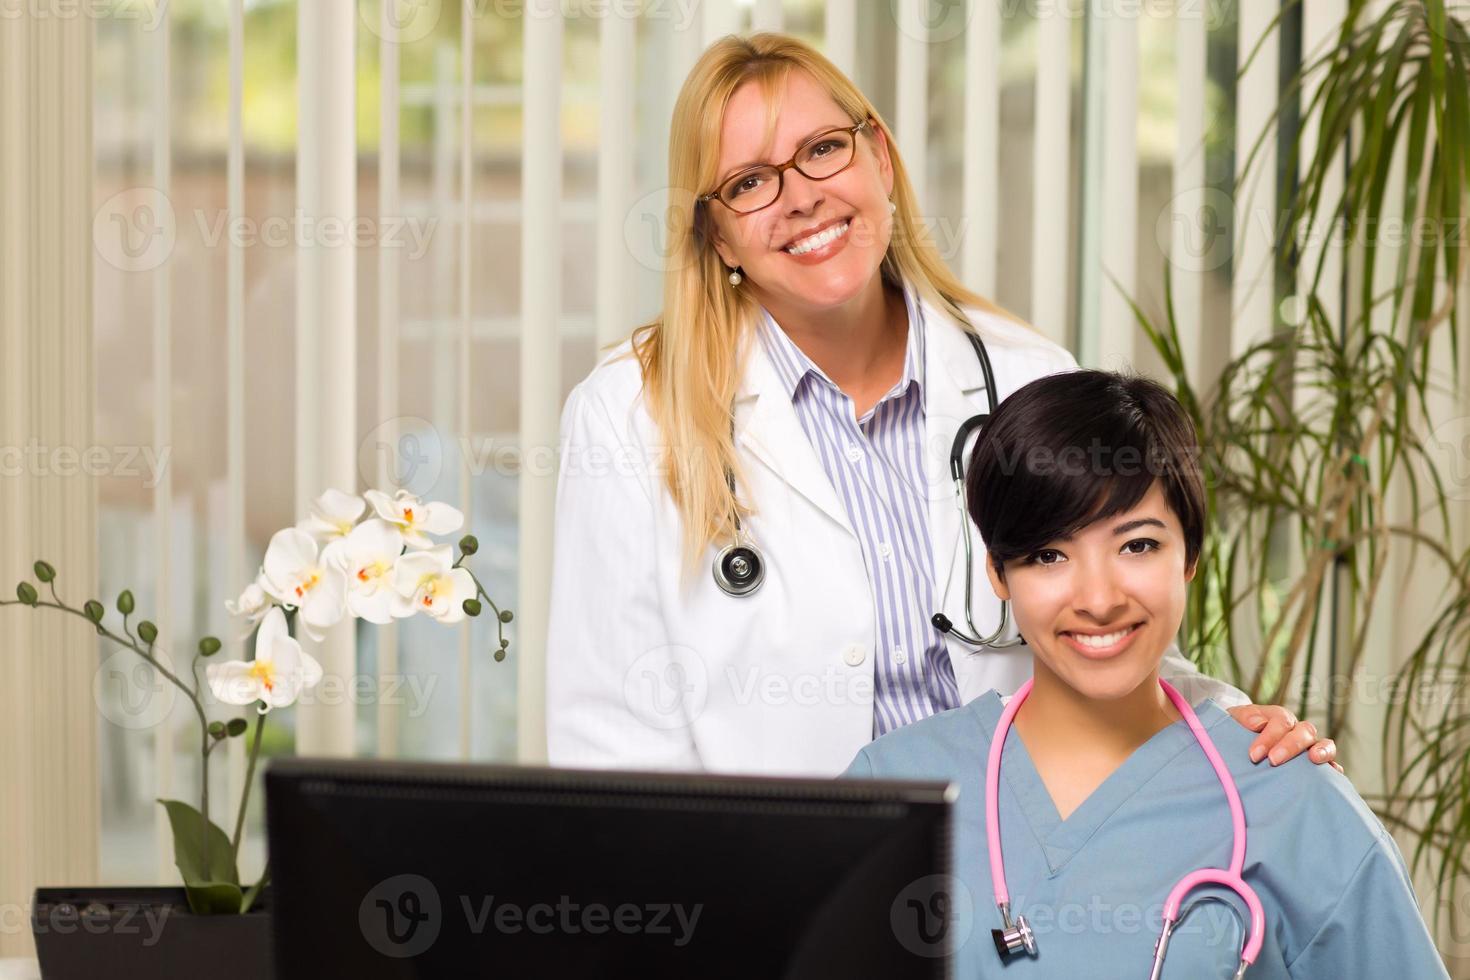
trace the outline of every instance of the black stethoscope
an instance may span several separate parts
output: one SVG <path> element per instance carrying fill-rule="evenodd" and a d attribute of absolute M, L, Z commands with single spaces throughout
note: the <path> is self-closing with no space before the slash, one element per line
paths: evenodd
<path fill-rule="evenodd" d="M 965 507 L 963 450 L 969 435 L 985 423 L 997 409 L 996 384 L 990 359 L 985 345 L 975 333 L 967 330 L 966 335 L 974 349 L 982 371 L 986 392 L 988 411 L 971 417 L 958 427 L 950 453 L 949 467 L 954 486 L 954 498 L 958 511 L 965 558 L 965 617 L 970 633 L 959 630 L 944 613 L 935 613 L 931 618 L 932 625 L 942 633 L 949 634 L 971 646 L 1003 648 L 1024 644 L 1024 637 L 1003 638 L 1010 621 L 1009 601 L 1002 601 L 998 629 L 984 637 L 974 625 L 972 613 L 973 550 L 969 516 Z M 728 595 L 738 597 L 750 595 L 758 589 L 765 577 L 765 559 L 735 515 L 735 539 L 719 552 L 713 563 L 713 576 L 718 587 Z M 732 495 L 736 492 L 733 473 L 727 466 L 725 473 Z M 734 437 L 733 410 L 731 430 Z"/>

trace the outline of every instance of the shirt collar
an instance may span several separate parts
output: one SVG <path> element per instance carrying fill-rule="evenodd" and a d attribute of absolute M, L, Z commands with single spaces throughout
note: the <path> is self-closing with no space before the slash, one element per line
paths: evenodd
<path fill-rule="evenodd" d="M 834 389 L 838 386 L 796 345 L 765 308 L 761 306 L 759 336 L 787 396 L 794 401 L 804 380 L 811 375 Z M 902 285 L 909 326 L 903 372 L 897 384 L 885 397 L 902 396 L 912 382 L 923 388 L 925 359 L 924 317 L 916 291 L 906 279 Z"/>

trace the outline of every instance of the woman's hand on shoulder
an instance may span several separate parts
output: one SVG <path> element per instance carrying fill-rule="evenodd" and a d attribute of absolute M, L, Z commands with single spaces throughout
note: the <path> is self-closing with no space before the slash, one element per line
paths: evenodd
<path fill-rule="evenodd" d="M 1316 764 L 1330 764 L 1340 772 L 1346 773 L 1336 760 L 1337 752 L 1333 739 L 1320 737 L 1315 725 L 1308 721 L 1299 721 L 1294 714 L 1283 706 L 1247 704 L 1229 709 L 1231 716 L 1244 727 L 1259 734 L 1249 749 L 1252 762 L 1259 763 L 1262 759 L 1269 758 L 1273 766 L 1282 764 L 1305 751 L 1309 751 L 1309 759 Z"/>

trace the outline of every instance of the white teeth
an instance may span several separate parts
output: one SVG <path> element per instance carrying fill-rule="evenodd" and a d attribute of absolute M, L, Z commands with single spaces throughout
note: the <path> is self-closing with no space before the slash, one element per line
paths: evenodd
<path fill-rule="evenodd" d="M 1097 636 L 1075 633 L 1068 634 L 1075 640 L 1083 645 L 1098 648 L 1105 648 L 1119 641 L 1129 633 L 1132 628 L 1128 628 L 1104 635 Z"/>
<path fill-rule="evenodd" d="M 814 235 L 800 241 L 785 249 L 790 255 L 799 255 L 821 247 L 842 236 L 848 229 L 849 223 L 845 221 L 837 225 L 834 225 Z"/>

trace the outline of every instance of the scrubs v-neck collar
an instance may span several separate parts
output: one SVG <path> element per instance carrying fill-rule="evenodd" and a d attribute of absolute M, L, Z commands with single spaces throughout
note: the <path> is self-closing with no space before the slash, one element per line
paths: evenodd
<path fill-rule="evenodd" d="M 1004 788 L 1012 793 L 1033 837 L 1042 849 L 1051 876 L 1057 875 L 1121 806 L 1134 797 L 1162 769 L 1184 750 L 1196 751 L 1200 767 L 1210 765 L 1183 718 L 1157 732 L 1127 758 L 1063 821 L 1018 732 L 1012 729 L 1003 749 L 1001 778 Z M 992 690 L 976 699 L 974 716 L 983 730 L 987 743 L 993 738 L 1003 707 L 999 694 Z M 1202 725 L 1208 731 L 1225 713 L 1208 698 L 1195 708 Z"/>

